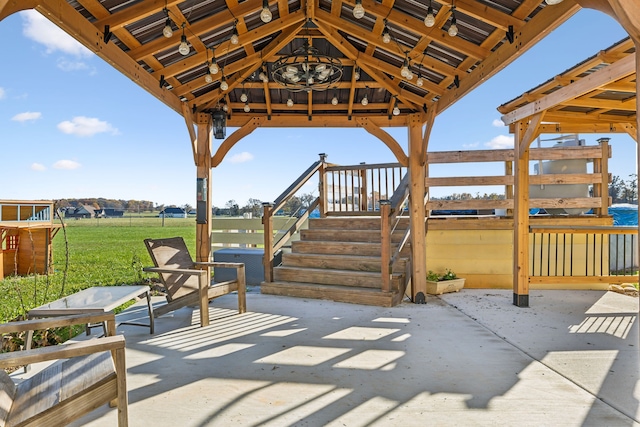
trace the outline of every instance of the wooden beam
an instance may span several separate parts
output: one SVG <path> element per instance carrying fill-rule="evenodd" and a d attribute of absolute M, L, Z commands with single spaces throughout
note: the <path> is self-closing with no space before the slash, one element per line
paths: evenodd
<path fill-rule="evenodd" d="M 429 108 L 425 114 L 423 120 L 426 124 L 424 132 L 422 139 L 421 158 L 421 164 L 426 164 L 427 160 L 428 142 L 429 142 L 430 134 L 434 124 L 435 118 L 435 108 Z"/>
<path fill-rule="evenodd" d="M 409 166 L 408 157 L 398 142 L 390 135 L 366 117 L 356 119 L 357 123 L 371 134 L 381 140 L 391 151 L 402 166 L 407 167 Z"/>
<path fill-rule="evenodd" d="M 521 153 L 525 152 L 530 145 L 539 135 L 539 127 L 542 120 L 544 116 L 544 111 L 534 115 L 534 116 L 529 119 L 528 125 L 524 133 L 520 142 L 521 145 L 519 151 Z"/>
<path fill-rule="evenodd" d="M 211 159 L 211 167 L 217 167 L 222 161 L 231 148 L 243 138 L 251 133 L 260 126 L 264 119 L 259 117 L 254 117 L 226 138 L 218 148 L 215 154 Z"/>
<path fill-rule="evenodd" d="M 0 21 L 9 16 L 17 12 L 21 11 L 35 8 L 36 0 L 0 0 Z"/>
<path fill-rule="evenodd" d="M 581 96 L 610 81 L 614 81 L 629 75 L 635 72 L 635 58 L 632 54 L 613 64 L 603 68 L 589 75 L 534 102 L 523 106 L 513 111 L 502 116 L 502 121 L 507 125 L 518 121 L 524 118 L 532 116 L 538 112 L 543 111 L 556 106 L 567 101 Z"/>
<path fill-rule="evenodd" d="M 344 114 L 322 115 L 315 114 L 310 122 L 307 115 L 273 114 L 270 120 L 265 120 L 261 125 L 262 127 L 275 128 L 294 128 L 298 127 L 311 128 L 325 128 L 329 127 L 342 128 L 352 128 L 359 127 L 358 118 L 361 117 L 365 118 L 379 127 L 407 127 L 406 117 L 400 116 L 385 117 L 377 116 L 372 116 L 368 114 L 355 115 L 351 117 Z M 235 112 L 227 121 L 227 127 L 238 127 L 242 126 L 254 116 L 250 113 L 241 113 Z"/>
<path fill-rule="evenodd" d="M 198 159 L 198 154 L 197 135 L 194 127 L 195 125 L 192 113 L 187 103 L 182 103 L 182 114 L 185 120 L 191 143 L 194 158 L 194 162 L 197 167 Z"/>
<path fill-rule="evenodd" d="M 449 89 L 436 103 L 436 114 L 440 114 L 479 85 L 500 71 L 577 12 L 581 8 L 572 0 L 565 0 L 561 3 L 550 7 L 546 7 L 538 13 L 523 27 L 515 35 L 515 40 L 513 44 L 505 43 L 490 54 L 470 73 L 460 82 L 460 87 Z"/>

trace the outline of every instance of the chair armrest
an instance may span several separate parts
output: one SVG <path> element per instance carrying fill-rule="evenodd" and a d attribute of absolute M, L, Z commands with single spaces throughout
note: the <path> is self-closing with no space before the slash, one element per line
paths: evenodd
<path fill-rule="evenodd" d="M 20 332 L 67 326 L 90 323 L 109 322 L 115 322 L 115 317 L 113 313 L 101 313 L 83 314 L 43 318 L 12 322 L 0 324 L 0 334 L 15 332 Z"/>
<path fill-rule="evenodd" d="M 195 262 L 194 265 L 199 266 L 210 266 L 224 268 L 236 268 L 236 269 L 241 267 L 244 266 L 244 263 L 228 262 L 221 262 L 217 261 L 219 262 Z"/>
<path fill-rule="evenodd" d="M 167 273 L 189 274 L 193 275 L 206 273 L 206 270 L 192 269 L 173 268 L 151 267 L 146 267 L 142 270 L 146 272 L 159 273 Z"/>
<path fill-rule="evenodd" d="M 98 338 L 80 342 L 69 343 L 46 347 L 42 347 L 35 349 L 10 352 L 0 354 L 0 368 L 25 365 L 51 360 L 71 358 L 89 354 L 120 349 L 125 347 L 125 337 L 122 335 L 113 336 Z"/>

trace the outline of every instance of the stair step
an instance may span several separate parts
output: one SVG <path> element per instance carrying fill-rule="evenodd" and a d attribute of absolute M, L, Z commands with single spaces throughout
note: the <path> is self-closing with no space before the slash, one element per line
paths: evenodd
<path fill-rule="evenodd" d="M 274 269 L 274 280 L 279 281 L 310 283 L 329 285 L 349 286 L 380 289 L 382 280 L 380 272 L 376 272 L 349 270 L 332 270 L 316 268 L 290 267 L 282 265 Z M 392 287 L 399 287 L 400 282 L 403 277 L 402 273 L 394 273 L 392 276 Z"/>
<path fill-rule="evenodd" d="M 308 229 L 327 229 L 350 230 L 380 230 L 381 221 L 379 216 L 367 216 L 365 217 L 338 217 L 316 218 L 309 218 Z M 409 217 L 399 217 L 398 227 L 405 229 L 409 227 Z"/>
<path fill-rule="evenodd" d="M 293 253 L 316 254 L 324 254 L 348 256 L 381 256 L 381 243 L 359 242 L 337 242 L 315 241 L 296 241 L 292 243 L 291 249 Z M 403 256 L 408 256 L 411 247 L 407 243 L 401 252 Z M 392 252 L 396 249 L 395 245 L 392 245 Z"/>
<path fill-rule="evenodd" d="M 353 242 L 371 242 L 373 243 L 381 241 L 381 235 L 379 230 L 354 230 L 314 229 L 301 230 L 300 236 L 302 241 L 330 241 Z M 396 243 L 401 241 L 405 233 L 405 229 L 398 229 L 392 233 L 391 240 Z"/>
<path fill-rule="evenodd" d="M 381 268 L 381 261 L 380 256 L 351 256 L 324 254 L 283 253 L 282 266 L 293 267 L 300 267 L 345 270 L 380 272 Z M 403 273 L 407 259 L 400 259 L 397 264 L 395 271 Z"/>
<path fill-rule="evenodd" d="M 356 304 L 386 307 L 392 307 L 402 302 L 403 296 L 397 292 L 391 292 L 387 293 L 383 292 L 378 289 L 361 288 L 346 286 L 337 286 L 318 284 L 291 282 L 282 282 L 277 281 L 268 283 L 264 282 L 261 285 L 261 293 L 302 298 L 319 299 Z"/>

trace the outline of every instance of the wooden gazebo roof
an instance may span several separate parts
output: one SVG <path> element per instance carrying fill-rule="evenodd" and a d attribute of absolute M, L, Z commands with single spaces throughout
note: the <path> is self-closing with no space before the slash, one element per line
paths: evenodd
<path fill-rule="evenodd" d="M 209 113 L 222 105 L 227 104 L 227 125 L 240 127 L 255 119 L 260 120 L 259 126 L 366 126 L 370 123 L 380 126 L 406 126 L 406 114 L 430 111 L 437 115 L 482 82 L 496 73 L 581 8 L 570 0 L 551 6 L 540 0 L 456 0 L 450 1 L 380 0 L 361 0 L 366 14 L 359 20 L 353 16 L 356 0 L 269 0 L 268 5 L 273 17 L 267 24 L 260 20 L 263 0 L 25 0 L 5 3 L 0 18 L 20 9 L 35 8 L 87 47 L 187 119 L 195 113 Z M 272 63 L 303 44 L 307 39 L 320 53 L 339 58 L 345 68 L 342 79 L 326 91 L 290 92 L 271 78 Z M 211 84 L 204 81 L 208 63 L 214 56 L 230 88 L 221 91 L 221 73 L 214 75 Z M 401 77 L 401 68 L 406 57 L 415 76 L 411 81 Z M 188 41 L 189 52 L 185 57 L 177 51 L 183 31 Z M 450 37 L 451 7 L 455 6 L 458 34 Z M 427 27 L 424 21 L 430 3 L 435 13 L 435 26 Z M 167 17 L 172 21 L 173 37 L 162 36 Z M 246 113 L 240 97 L 244 89 L 247 93 L 250 111 Z M 386 25 L 392 41 L 385 44 L 382 36 Z M 391 114 L 397 99 L 401 113 L 398 117 Z M 239 38 L 238 45 L 230 42 L 235 27 Z M 259 79 L 260 71 L 267 72 L 268 82 Z M 361 102 L 366 93 L 369 103 L 363 106 Z M 337 106 L 330 103 L 334 95 L 338 100 Z M 418 76 L 422 78 L 422 87 L 417 84 Z M 289 96 L 295 104 L 287 106 Z"/>
<path fill-rule="evenodd" d="M 541 133 L 628 133 L 632 138 L 636 139 L 636 123 L 637 117 L 635 48 L 631 39 L 626 38 L 512 100 L 498 107 L 498 111 L 504 115 L 502 120 L 511 126 L 516 121 L 543 112 L 542 123 L 540 127 Z"/>

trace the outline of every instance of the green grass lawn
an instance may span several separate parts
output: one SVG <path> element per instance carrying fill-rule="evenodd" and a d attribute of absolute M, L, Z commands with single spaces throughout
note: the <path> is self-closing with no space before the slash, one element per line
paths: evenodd
<path fill-rule="evenodd" d="M 103 286 L 146 283 L 148 277 L 158 277 L 142 272 L 142 267 L 153 265 L 143 242 L 144 238 L 155 238 L 180 236 L 184 238 L 193 256 L 195 255 L 195 222 L 193 218 L 182 219 L 166 218 L 168 219 L 141 217 L 130 218 L 90 219 L 65 221 L 67 237 L 61 228 L 53 240 L 53 273 L 48 275 L 39 275 L 24 277 L 8 277 L 0 281 L 0 321 L 5 322 L 24 314 L 30 309 L 64 296 L 92 286 Z M 68 269 L 67 266 L 67 247 L 65 239 L 68 243 Z"/>

